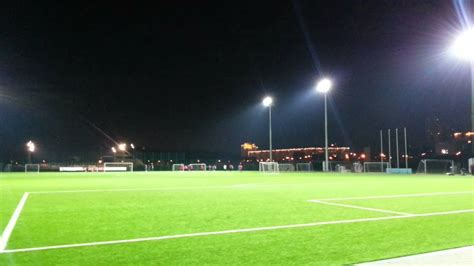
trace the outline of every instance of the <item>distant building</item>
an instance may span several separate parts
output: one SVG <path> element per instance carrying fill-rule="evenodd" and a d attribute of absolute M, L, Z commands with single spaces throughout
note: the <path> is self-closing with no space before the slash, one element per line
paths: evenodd
<path fill-rule="evenodd" d="M 258 146 L 256 144 L 252 143 L 246 143 L 248 142 L 241 144 L 241 157 L 244 158 L 249 158 L 249 152 L 258 150 Z"/>
<path fill-rule="evenodd" d="M 322 147 L 305 147 L 303 148 L 299 148 L 277 149 L 272 150 L 272 156 L 275 161 L 283 162 L 300 161 L 311 161 L 314 156 L 324 156 L 326 150 Z M 259 150 L 255 144 L 245 143 L 241 145 L 242 157 L 252 159 L 259 161 L 268 161 L 270 156 L 268 155 L 270 154 L 269 150 Z M 330 160 L 344 160 L 349 157 L 356 157 L 355 153 L 350 153 L 350 147 L 337 147 L 332 145 L 332 146 L 328 148 L 329 152 Z"/>

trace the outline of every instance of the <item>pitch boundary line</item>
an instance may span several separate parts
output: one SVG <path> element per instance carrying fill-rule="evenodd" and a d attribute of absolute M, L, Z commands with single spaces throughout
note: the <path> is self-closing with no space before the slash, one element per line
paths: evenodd
<path fill-rule="evenodd" d="M 29 194 L 28 192 L 25 192 L 22 197 L 15 210 L 9 221 L 2 234 L 0 238 L 0 253 L 5 250 L 9 239 L 13 231 L 17 221 L 19 217 L 28 198 Z"/>
<path fill-rule="evenodd" d="M 314 199 L 312 200 L 317 201 L 335 201 L 350 200 L 354 200 L 375 199 L 394 198 L 415 197 L 422 197 L 439 196 L 448 195 L 469 194 L 474 194 L 474 191 L 461 191 L 459 192 L 438 192 L 428 193 L 408 194 L 392 195 L 370 196 L 356 197 L 336 198 Z"/>
<path fill-rule="evenodd" d="M 372 211 L 386 213 L 399 215 L 403 215 L 407 216 L 409 215 L 413 215 L 413 214 L 402 212 L 393 211 L 380 209 L 374 208 L 365 207 L 353 205 L 336 203 L 332 202 L 326 202 L 319 200 L 309 200 L 309 202 L 311 202 L 321 204 L 336 206 L 350 208 L 359 209 L 368 211 Z"/>
<path fill-rule="evenodd" d="M 378 221 L 413 218 L 422 217 L 439 216 L 464 213 L 474 213 L 474 209 L 468 209 L 464 210 L 418 214 L 394 216 L 346 220 L 342 220 L 321 222 L 297 224 L 263 227 L 230 230 L 210 232 L 205 232 L 173 235 L 153 237 L 121 240 L 117 240 L 85 243 L 59 245 L 39 247 L 15 249 L 0 251 L 0 254 L 5 253 L 10 253 L 27 252 L 48 250 L 72 248 L 106 245 L 154 241 L 158 241 L 170 239 L 174 239 L 195 237 L 215 235 L 221 235 L 253 232 L 297 228 L 312 227 L 337 224 L 347 224 Z"/>
<path fill-rule="evenodd" d="M 104 192 L 116 192 L 139 191 L 155 191 L 178 190 L 186 190 L 209 189 L 242 189 L 263 187 L 267 187 L 287 185 L 298 185 L 297 183 L 291 184 L 283 184 L 285 183 L 280 184 L 252 183 L 246 184 L 237 184 L 222 186 L 202 186 L 180 187 L 173 187 L 151 188 L 126 188 L 106 189 L 74 190 L 40 191 L 33 191 L 28 193 L 33 194 L 44 194 L 77 193 L 83 193 Z"/>

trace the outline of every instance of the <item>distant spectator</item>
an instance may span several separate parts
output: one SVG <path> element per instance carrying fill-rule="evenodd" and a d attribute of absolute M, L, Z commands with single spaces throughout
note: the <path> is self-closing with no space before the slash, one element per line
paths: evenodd
<path fill-rule="evenodd" d="M 229 170 L 232 171 L 234 170 L 234 168 L 233 164 L 230 164 L 229 166 Z"/>
<path fill-rule="evenodd" d="M 227 170 L 227 165 L 225 163 L 223 166 L 223 170 Z"/>
<path fill-rule="evenodd" d="M 240 164 L 238 165 L 238 169 L 240 172 L 243 171 L 243 166 L 244 165 Z"/>
<path fill-rule="evenodd" d="M 213 165 L 212 168 L 213 171 L 216 171 L 217 167 L 216 165 Z"/>

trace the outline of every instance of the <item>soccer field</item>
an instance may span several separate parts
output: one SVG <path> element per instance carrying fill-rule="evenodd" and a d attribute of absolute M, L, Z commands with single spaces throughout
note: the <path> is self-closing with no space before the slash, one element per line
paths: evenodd
<path fill-rule="evenodd" d="M 0 265 L 31 264 L 236 264 L 351 264 L 465 246 L 474 245 L 474 179 L 470 177 L 451 176 L 338 174 L 306 173 L 261 174 L 257 172 L 161 172 L 135 173 L 52 173 L 0 174 L 0 230 L 3 234 L 0 240 Z M 2 243 L 7 245 L 2 251 Z"/>

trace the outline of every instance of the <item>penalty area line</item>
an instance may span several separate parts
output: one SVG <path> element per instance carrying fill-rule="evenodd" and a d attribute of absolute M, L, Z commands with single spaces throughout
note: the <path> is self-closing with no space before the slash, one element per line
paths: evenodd
<path fill-rule="evenodd" d="M 380 209 L 374 208 L 365 207 L 353 205 L 336 203 L 332 202 L 326 202 L 319 200 L 309 200 L 309 202 L 311 202 L 321 204 L 336 206 L 341 207 L 359 209 L 369 211 L 373 211 L 378 212 L 391 214 L 402 215 L 411 215 L 413 214 L 408 213 L 393 211 Z"/>
<path fill-rule="evenodd" d="M 2 234 L 0 238 L 0 253 L 5 250 L 9 239 L 13 231 L 18 219 L 25 204 L 28 198 L 29 194 L 28 192 L 25 192 L 22 197 L 14 212 L 9 221 Z"/>
<path fill-rule="evenodd" d="M 470 194 L 474 194 L 474 191 L 461 191 L 459 192 L 440 192 L 426 193 L 410 194 L 392 195 L 370 196 L 357 197 L 335 198 L 318 199 L 314 199 L 314 201 L 336 201 L 351 200 L 355 200 L 376 199 L 396 198 L 415 197 L 427 197 L 434 196 L 453 195 Z"/>
<path fill-rule="evenodd" d="M 26 252 L 50 250 L 82 247 L 117 244 L 131 243 L 153 241 L 158 241 L 170 239 L 174 239 L 195 237 L 206 236 L 221 235 L 242 233 L 286 229 L 310 227 L 339 224 L 347 224 L 378 221 L 415 218 L 420 217 L 438 216 L 465 213 L 473 213 L 474 209 L 470 209 L 466 210 L 462 210 L 443 212 L 394 216 L 371 218 L 364 218 L 360 219 L 344 220 L 320 222 L 300 224 L 283 225 L 277 226 L 263 227 L 240 229 L 220 231 L 195 233 L 153 237 L 122 240 L 117 240 L 96 242 L 72 244 L 27 248 L 6 250 L 0 251 L 0 254 L 5 253 L 11 253 Z"/>

